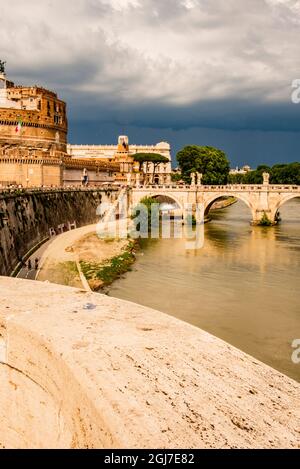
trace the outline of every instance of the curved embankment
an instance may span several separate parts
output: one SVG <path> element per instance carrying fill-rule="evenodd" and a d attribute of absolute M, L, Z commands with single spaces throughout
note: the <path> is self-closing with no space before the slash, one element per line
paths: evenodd
<path fill-rule="evenodd" d="M 0 281 L 0 446 L 4 447 L 131 448 L 158 447 L 215 448 L 298 447 L 300 440 L 299 399 L 300 388 L 299 384 L 222 341 L 190 325 L 151 309 L 98 294 L 52 284 L 14 279 L 2 277 Z"/>
<path fill-rule="evenodd" d="M 49 237 L 50 233 L 59 233 L 75 225 L 78 227 L 97 222 L 99 218 L 97 214 L 97 209 L 100 203 L 114 203 L 119 194 L 119 188 L 75 188 L 73 189 L 36 189 L 6 191 L 0 192 L 0 275 L 10 275 L 22 258 L 42 241 Z"/>
<path fill-rule="evenodd" d="M 72 248 L 73 245 L 86 235 L 92 233 L 96 233 L 96 224 L 91 225 L 88 225 L 63 233 L 56 237 L 47 248 L 40 261 L 40 268 L 37 274 L 36 278 L 41 281 L 49 280 L 56 283 L 80 287 L 86 287 L 86 281 L 82 281 L 77 265 L 78 261 L 76 254 Z M 63 267 L 68 264 L 75 264 L 75 271 L 71 281 L 67 283 L 62 276 L 64 274 Z"/>
<path fill-rule="evenodd" d="M 51 282 L 69 286 L 83 288 L 88 290 L 93 289 L 100 289 L 101 281 L 87 280 L 84 275 L 81 268 L 80 261 L 84 261 L 92 268 L 93 264 L 106 264 L 108 260 L 124 253 L 128 245 L 127 232 L 127 219 L 118 222 L 118 229 L 122 230 L 126 233 L 126 237 L 113 239 L 102 239 L 97 236 L 97 224 L 89 225 L 63 233 L 58 236 L 48 245 L 41 258 L 40 263 L 40 268 L 36 277 L 39 281 L 49 280 Z"/>

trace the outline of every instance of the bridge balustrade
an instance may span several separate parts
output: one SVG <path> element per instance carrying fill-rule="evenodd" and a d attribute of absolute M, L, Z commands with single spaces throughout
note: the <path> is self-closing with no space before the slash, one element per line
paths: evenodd
<path fill-rule="evenodd" d="M 254 191 L 277 191 L 300 192 L 300 186 L 294 185 L 268 185 L 258 184 L 256 185 L 194 185 L 196 186 L 188 185 L 150 185 L 140 186 L 139 188 L 135 188 L 135 190 L 146 190 L 144 189 L 156 190 L 160 189 L 165 190 L 171 190 L 184 191 L 191 190 L 215 192 L 224 191 L 228 192 L 231 191 L 237 191 L 235 192 L 245 191 L 249 192 Z"/>

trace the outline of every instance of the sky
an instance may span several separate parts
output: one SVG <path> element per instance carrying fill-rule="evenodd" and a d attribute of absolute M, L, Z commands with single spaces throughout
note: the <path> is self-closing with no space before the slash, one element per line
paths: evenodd
<path fill-rule="evenodd" d="M 69 127 L 69 142 L 74 143 L 109 144 L 116 143 L 118 134 L 129 135 L 130 143 L 147 144 L 168 141 L 171 145 L 174 164 L 178 150 L 188 144 L 216 146 L 226 152 L 233 166 L 249 164 L 253 167 L 262 163 L 272 164 L 282 162 L 300 161 L 300 105 L 292 102 L 292 91 L 300 97 L 300 70 L 300 0 L 71 0 L 15 0 L 11 2 L 0 0 L 0 59 L 8 61 L 6 67 L 8 76 L 17 83 L 27 85 L 37 84 L 56 91 L 68 105 Z"/>

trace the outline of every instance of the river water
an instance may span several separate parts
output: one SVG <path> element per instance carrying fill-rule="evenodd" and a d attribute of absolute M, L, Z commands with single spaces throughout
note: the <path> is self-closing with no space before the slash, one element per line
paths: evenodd
<path fill-rule="evenodd" d="M 250 210 L 241 201 L 225 209 L 211 212 L 212 221 L 205 225 L 205 240 L 204 247 L 196 251 L 187 251 L 185 240 L 175 239 L 144 240 L 133 270 L 114 283 L 108 295 L 139 303 L 162 311 L 201 328 L 224 340 L 297 380 L 300 381 L 300 364 L 294 364 L 291 358 L 293 351 L 291 344 L 296 339 L 300 339 L 300 293 L 299 288 L 300 266 L 300 199 L 294 199 L 283 206 L 280 211 L 282 219 L 281 224 L 270 228 L 250 226 Z"/>

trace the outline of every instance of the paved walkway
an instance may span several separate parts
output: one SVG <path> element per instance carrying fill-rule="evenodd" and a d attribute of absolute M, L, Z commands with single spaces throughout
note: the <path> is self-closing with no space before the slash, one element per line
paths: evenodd
<path fill-rule="evenodd" d="M 51 243 L 56 239 L 56 236 L 53 236 L 46 242 L 36 251 L 34 252 L 26 262 L 26 265 L 22 268 L 17 276 L 19 278 L 34 280 L 36 277 L 37 271 L 35 268 L 35 258 L 39 259 L 39 264 L 42 257 L 44 253 L 48 248 Z M 32 268 L 28 270 L 28 262 L 30 259 Z"/>
<path fill-rule="evenodd" d="M 75 255 L 71 250 L 67 249 L 74 244 L 87 234 L 96 233 L 97 227 L 98 224 L 91 224 L 75 229 L 74 229 L 52 237 L 30 256 L 26 263 L 26 266 L 22 268 L 17 277 L 20 278 L 34 280 L 39 280 L 39 276 L 40 270 L 56 262 L 78 261 Z M 127 230 L 127 220 L 123 220 L 123 222 L 119 222 L 120 229 Z M 38 258 L 39 260 L 38 270 L 35 269 L 35 259 Z M 32 267 L 29 271 L 27 265 L 30 258 Z"/>
<path fill-rule="evenodd" d="M 70 247 L 84 236 L 90 233 L 96 233 L 96 224 L 92 224 L 65 232 L 53 238 L 52 242 L 45 249 L 41 258 L 40 265 L 40 269 L 43 268 L 44 264 L 50 262 L 64 262 L 72 260 L 75 260 L 73 252 L 68 249 Z"/>

